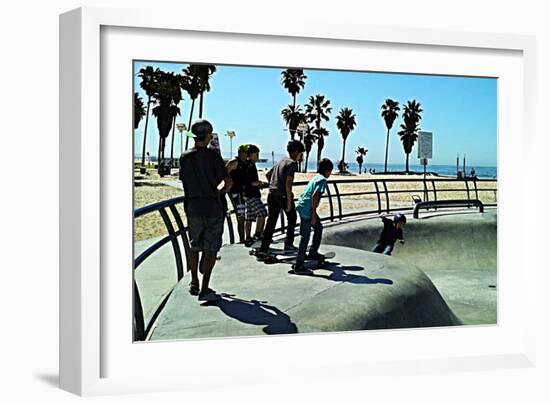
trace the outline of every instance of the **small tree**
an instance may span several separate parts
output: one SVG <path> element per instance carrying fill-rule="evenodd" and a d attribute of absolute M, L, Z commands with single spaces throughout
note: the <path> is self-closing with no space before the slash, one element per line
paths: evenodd
<path fill-rule="evenodd" d="M 362 147 L 358 147 L 355 151 L 357 155 L 357 156 L 356 160 L 359 166 L 359 173 L 360 175 L 362 171 L 362 167 L 364 160 L 363 156 L 364 157 L 367 153 L 368 151 L 366 148 Z"/>

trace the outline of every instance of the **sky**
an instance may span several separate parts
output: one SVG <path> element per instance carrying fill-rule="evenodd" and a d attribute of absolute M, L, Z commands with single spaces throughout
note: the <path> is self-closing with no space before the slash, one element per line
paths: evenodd
<path fill-rule="evenodd" d="M 297 96 L 297 103 L 303 107 L 311 95 L 322 94 L 331 101 L 332 111 L 329 121 L 322 124 L 331 133 L 325 140 L 323 155 L 336 162 L 342 156 L 342 139 L 336 127 L 336 116 L 343 107 L 351 108 L 356 116 L 357 125 L 348 138 L 346 145 L 346 162 L 355 161 L 355 149 L 360 146 L 369 149 L 365 161 L 372 163 L 383 163 L 387 130 L 379 109 L 387 97 L 402 103 L 414 99 L 420 102 L 423 111 L 419 129 L 433 133 L 433 158 L 429 163 L 436 165 L 454 165 L 458 153 L 462 161 L 464 153 L 470 166 L 496 166 L 497 156 L 497 78 L 488 78 L 319 70 L 303 70 L 306 76 L 305 87 Z M 260 157 L 270 158 L 272 150 L 277 155 L 283 154 L 290 137 L 280 111 L 292 102 L 292 97 L 281 84 L 281 67 L 218 66 L 211 80 L 211 91 L 205 94 L 203 117 L 210 121 L 219 135 L 223 154 L 228 157 L 230 146 L 229 138 L 225 134 L 227 130 L 235 130 L 236 136 L 233 140 L 233 150 L 241 143 L 256 143 L 261 150 Z M 149 65 L 162 70 L 180 73 L 188 64 L 134 61 L 134 90 L 146 101 L 147 97 L 139 85 L 141 79 L 136 75 L 140 68 Z M 402 120 L 401 115 L 395 122 L 390 134 L 388 163 L 404 164 L 405 156 L 397 131 Z M 158 133 L 155 118 L 150 116 L 146 146 L 151 155 L 157 155 Z M 187 94 L 183 92 L 184 99 L 180 104 L 181 116 L 177 117 L 176 122 L 188 123 L 191 103 Z M 135 131 L 135 156 L 141 155 L 145 117 Z M 176 129 L 174 156 L 180 156 L 180 136 Z M 410 156 L 410 164 L 418 164 L 416 144 Z M 166 157 L 170 155 L 171 137 L 167 139 Z M 198 118 L 198 100 L 196 101 L 194 119 Z M 311 153 L 316 156 L 315 144 Z"/>

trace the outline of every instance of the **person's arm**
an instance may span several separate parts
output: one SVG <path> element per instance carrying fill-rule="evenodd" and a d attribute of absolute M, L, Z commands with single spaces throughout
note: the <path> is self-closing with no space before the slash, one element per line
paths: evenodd
<path fill-rule="evenodd" d="M 273 167 L 271 168 L 267 171 L 265 175 L 266 175 L 267 182 L 270 182 L 271 180 L 271 179 L 273 172 Z"/>
<path fill-rule="evenodd" d="M 293 176 L 288 176 L 286 180 L 285 186 L 287 201 L 287 208 L 285 209 L 287 212 L 291 211 L 293 204 L 293 195 L 292 190 L 294 178 Z"/>
<path fill-rule="evenodd" d="M 401 244 L 404 244 L 403 232 L 402 229 L 400 229 L 397 231 L 397 235 L 399 240 Z"/>
<path fill-rule="evenodd" d="M 227 166 L 227 171 L 230 172 L 236 169 L 237 165 L 237 161 L 236 160 L 232 160 L 228 162 L 226 168 Z"/>
<path fill-rule="evenodd" d="M 312 197 L 312 211 L 311 224 L 314 225 L 317 223 L 318 217 L 317 213 L 317 209 L 319 205 L 321 196 L 321 192 L 315 191 Z"/>

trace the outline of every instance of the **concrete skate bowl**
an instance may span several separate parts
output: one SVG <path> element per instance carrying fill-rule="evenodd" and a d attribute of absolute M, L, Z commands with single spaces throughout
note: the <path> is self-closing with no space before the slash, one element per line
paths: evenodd
<path fill-rule="evenodd" d="M 392 255 L 384 258 L 403 266 L 414 265 L 426 273 L 446 302 L 463 324 L 495 324 L 497 320 L 497 220 L 496 209 L 483 213 L 423 214 L 424 218 L 416 219 L 409 218 L 404 231 L 405 245 L 397 243 Z M 380 218 L 341 223 L 325 228 L 323 236 L 323 243 L 331 244 L 371 251 L 379 236 L 382 226 Z"/>

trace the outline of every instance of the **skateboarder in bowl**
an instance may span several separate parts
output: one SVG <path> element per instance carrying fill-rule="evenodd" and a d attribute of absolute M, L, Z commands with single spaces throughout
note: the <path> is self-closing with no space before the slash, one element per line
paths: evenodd
<path fill-rule="evenodd" d="M 306 258 L 306 250 L 310 239 L 312 227 L 314 231 L 313 240 L 307 256 L 308 259 L 320 261 L 324 260 L 324 256 L 318 252 L 321 241 L 323 226 L 317 213 L 317 209 L 320 203 L 321 196 L 325 192 L 327 185 L 327 179 L 331 176 L 333 168 L 333 163 L 328 159 L 325 158 L 320 161 L 317 175 L 312 178 L 302 193 L 296 205 L 296 210 L 300 217 L 300 233 L 301 237 L 296 262 L 293 268 L 295 274 L 312 274 L 311 270 L 304 267 L 304 262 Z"/>
<path fill-rule="evenodd" d="M 376 253 L 382 253 L 387 255 L 391 255 L 395 243 L 398 239 L 403 244 L 404 242 L 402 229 L 406 222 L 406 216 L 400 213 L 396 213 L 391 220 L 385 216 L 381 216 L 384 227 L 378 241 L 373 250 Z"/>

